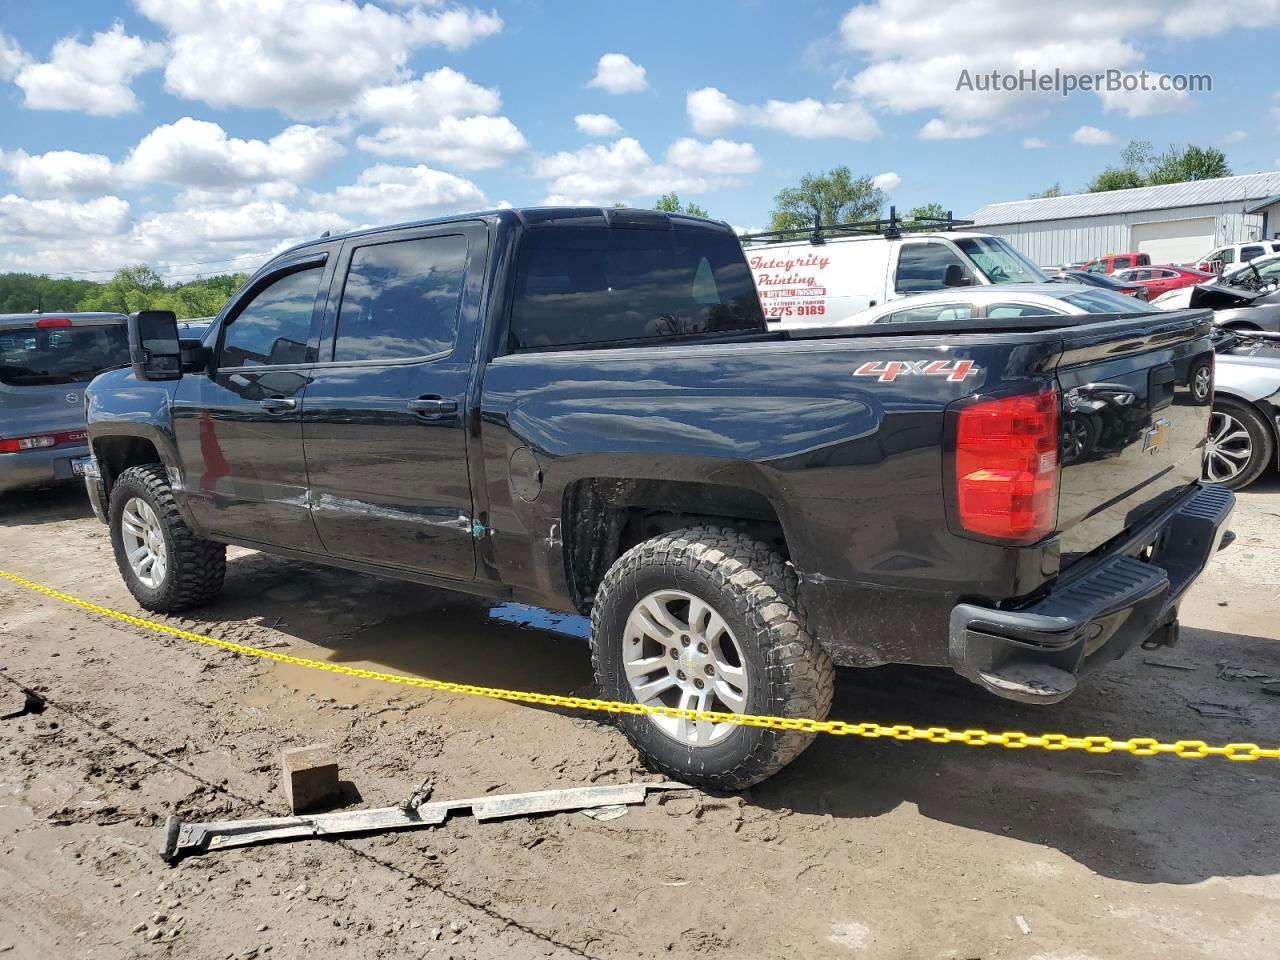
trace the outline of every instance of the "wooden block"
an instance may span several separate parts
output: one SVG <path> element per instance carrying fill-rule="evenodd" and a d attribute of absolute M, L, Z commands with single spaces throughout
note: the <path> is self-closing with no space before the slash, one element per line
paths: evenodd
<path fill-rule="evenodd" d="M 335 805 L 340 799 L 337 762 L 329 745 L 318 744 L 299 748 L 293 748 L 282 751 L 282 787 L 291 812 L 297 814 L 313 811 Z"/>

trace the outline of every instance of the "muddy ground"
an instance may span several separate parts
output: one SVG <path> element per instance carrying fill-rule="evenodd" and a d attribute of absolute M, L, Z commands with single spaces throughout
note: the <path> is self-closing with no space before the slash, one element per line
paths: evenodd
<path fill-rule="evenodd" d="M 0 958 L 315 958 L 736 957 L 1017 958 L 1062 959 L 1275 957 L 1280 934 L 1280 764 L 983 749 L 825 737 L 782 774 L 740 796 L 674 795 L 601 823 L 576 813 L 481 825 L 463 818 L 434 830 L 337 842 L 309 841 L 192 857 L 168 868 L 155 852 L 164 817 L 225 818 L 285 812 L 276 772 L 280 748 L 325 740 L 336 747 L 349 802 L 376 807 L 399 802 L 427 774 L 441 798 L 650 778 L 617 731 L 592 717 L 397 687 L 238 657 L 90 615 L 0 581 L 0 689 L 21 682 L 48 697 L 44 713 L 0 721 Z M 1183 608 L 1183 643 L 1174 651 L 1130 655 L 1058 707 L 1033 709 L 995 700 L 943 671 L 884 669 L 840 674 L 834 716 L 851 720 L 1280 744 L 1280 697 L 1265 694 L 1262 679 L 1221 679 L 1220 664 L 1280 675 L 1280 483 L 1273 477 L 1239 498 L 1236 545 L 1218 557 Z M 580 623 L 235 549 L 222 600 L 189 619 L 169 621 L 212 636 L 380 670 L 552 692 L 590 692 L 591 676 Z M 117 609 L 138 612 L 115 570 L 105 532 L 75 489 L 0 499 L 0 568 Z"/>

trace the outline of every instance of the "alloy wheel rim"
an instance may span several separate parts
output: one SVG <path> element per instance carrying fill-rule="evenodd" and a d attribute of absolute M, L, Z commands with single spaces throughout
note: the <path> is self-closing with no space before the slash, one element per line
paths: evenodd
<path fill-rule="evenodd" d="M 1196 372 L 1193 387 L 1193 392 L 1196 399 L 1202 400 L 1208 396 L 1212 380 L 1212 374 L 1210 368 L 1206 366 L 1201 368 Z"/>
<path fill-rule="evenodd" d="M 1210 482 L 1221 483 L 1227 482 L 1238 476 L 1248 467 L 1253 455 L 1252 441 L 1247 429 L 1238 419 L 1223 411 L 1214 411 L 1211 418 L 1209 434 L 1205 450 L 1205 475 Z"/>
<path fill-rule="evenodd" d="M 634 606 L 626 622 L 623 640 L 623 668 L 636 702 L 647 706 L 741 714 L 745 711 L 750 689 L 742 648 L 722 616 L 709 603 L 683 590 L 660 590 L 647 595 Z M 737 728 L 735 724 L 650 715 L 649 720 L 665 735 L 684 745 L 706 747 L 723 741 Z"/>
<path fill-rule="evenodd" d="M 153 507 L 143 499 L 134 497 L 126 502 L 121 515 L 121 534 L 126 557 L 134 575 L 144 586 L 156 590 L 164 580 L 167 568 L 167 549 L 162 528 Z"/>

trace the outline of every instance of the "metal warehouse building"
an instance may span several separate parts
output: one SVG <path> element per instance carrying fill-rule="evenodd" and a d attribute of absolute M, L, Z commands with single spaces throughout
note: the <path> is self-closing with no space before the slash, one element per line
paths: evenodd
<path fill-rule="evenodd" d="M 997 203 L 984 206 L 970 216 L 980 230 L 1004 237 L 1041 266 L 1063 265 L 1110 253 L 1144 252 L 1156 263 L 1188 263 L 1221 245 L 1280 236 L 1280 171 L 1166 185 Z"/>

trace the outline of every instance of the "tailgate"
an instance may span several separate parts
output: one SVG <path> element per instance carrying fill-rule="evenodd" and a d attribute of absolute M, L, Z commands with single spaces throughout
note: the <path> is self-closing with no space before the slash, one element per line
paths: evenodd
<path fill-rule="evenodd" d="M 1213 358 L 1210 315 L 1202 310 L 1116 321 L 1078 329 L 1065 338 L 1056 373 L 1064 400 L 1061 409 L 1063 442 L 1059 508 L 1059 525 L 1063 567 L 1173 502 L 1186 487 L 1200 478 L 1202 453 L 1208 426 Z"/>

